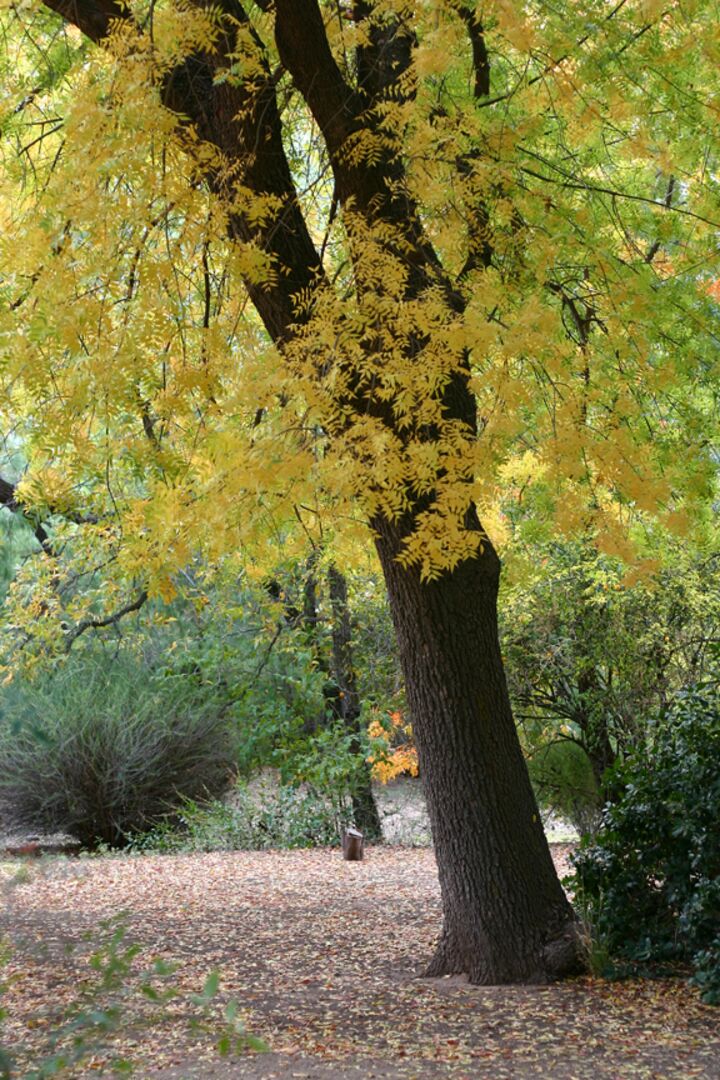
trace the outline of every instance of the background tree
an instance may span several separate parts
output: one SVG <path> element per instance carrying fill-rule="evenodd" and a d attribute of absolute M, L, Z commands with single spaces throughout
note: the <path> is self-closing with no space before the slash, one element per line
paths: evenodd
<path fill-rule="evenodd" d="M 339 724 L 348 733 L 350 752 L 356 756 L 358 764 L 351 782 L 351 796 L 354 823 L 368 839 L 380 839 L 382 834 L 380 818 L 372 788 L 370 764 L 366 760 L 367 741 L 361 717 L 361 704 L 353 654 L 353 630 L 345 575 L 332 562 L 320 576 L 319 553 L 315 548 L 306 564 L 302 584 L 302 599 L 293 596 L 293 590 L 274 579 L 267 586 L 271 594 L 283 603 L 284 618 L 290 625 L 302 627 L 312 652 L 314 667 L 324 676 L 323 709 L 320 714 L 306 717 L 304 728 L 311 736 L 326 727 Z M 320 611 L 322 591 L 320 584 L 325 577 L 327 616 Z M 329 621 L 329 634 L 325 625 Z"/>
<path fill-rule="evenodd" d="M 300 514 L 307 528 L 320 529 L 328 514 L 357 534 L 359 512 L 371 529 L 389 594 L 435 842 L 446 921 L 431 973 L 466 971 L 476 982 L 543 981 L 577 969 L 573 915 L 554 872 L 512 719 L 497 635 L 498 555 L 479 519 L 520 472 L 555 489 L 548 508 L 561 529 L 590 531 L 609 552 L 628 553 L 627 527 L 634 514 L 659 512 L 668 525 L 688 522 L 715 482 L 707 443 L 714 384 L 705 281 L 715 257 L 714 59 L 718 30 L 712 3 L 666 9 L 655 2 L 527 5 L 378 1 L 337 6 L 314 1 L 128 6 L 109 0 L 55 0 L 47 5 L 104 50 L 91 54 L 71 34 L 68 50 L 83 59 L 46 95 L 33 93 L 45 60 L 9 31 L 10 112 L 22 155 L 9 163 L 4 198 L 14 253 L 3 252 L 9 396 L 27 423 L 31 465 L 18 490 L 27 505 L 70 509 L 80 494 L 97 522 L 81 527 L 88 549 L 111 551 L 119 572 L 153 593 L 172 593 L 173 572 L 198 550 L 211 562 Z M 41 13 L 32 40 L 56 41 L 58 26 Z"/>
<path fill-rule="evenodd" d="M 569 816 L 582 831 L 597 824 L 601 807 L 616 795 L 608 770 L 631 754 L 640 759 L 652 743 L 661 717 L 677 695 L 717 679 L 717 661 L 719 601 L 717 556 L 674 544 L 664 545 L 663 565 L 654 576 L 628 585 L 625 566 L 580 543 L 555 543 L 537 547 L 534 559 L 544 567 L 508 589 L 503 606 L 501 637 L 511 696 L 533 778 L 542 802 Z M 656 553 L 662 540 L 656 536 Z"/>
<path fill-rule="evenodd" d="M 332 614 L 332 642 L 333 670 L 337 691 L 335 710 L 344 727 L 351 735 L 350 750 L 356 754 L 365 758 L 366 741 L 353 653 L 351 617 L 348 596 L 347 579 L 337 567 L 332 563 L 327 570 L 328 588 Z M 366 761 L 364 769 L 360 772 L 353 797 L 354 823 L 370 838 L 379 838 L 382 834 L 380 819 L 371 784 L 370 768 Z"/>

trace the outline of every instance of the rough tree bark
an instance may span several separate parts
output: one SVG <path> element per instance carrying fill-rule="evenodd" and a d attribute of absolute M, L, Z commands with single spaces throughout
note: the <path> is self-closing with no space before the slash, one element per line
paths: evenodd
<path fill-rule="evenodd" d="M 428 974 L 466 973 L 476 983 L 545 982 L 579 971 L 579 954 L 573 914 L 555 872 L 512 716 L 498 640 L 496 605 L 501 563 L 487 540 L 481 557 L 466 561 L 435 582 L 423 583 L 416 570 L 403 568 L 397 561 L 403 530 L 387 522 L 376 520 L 377 546 L 385 577 L 401 656 L 434 842 L 443 901 L 444 929 Z"/>
<path fill-rule="evenodd" d="M 500 562 L 487 541 L 481 554 L 433 582 L 423 584 L 416 569 L 403 569 L 396 560 L 403 538 L 413 527 L 412 513 L 400 524 L 380 518 L 372 522 L 391 603 L 418 744 L 443 894 L 445 925 L 431 973 L 468 972 L 474 982 L 546 981 L 578 969 L 579 950 L 572 912 L 555 874 L 512 719 L 497 639 L 496 606 Z M 412 25 L 391 16 L 378 21 L 356 51 L 352 86 L 337 66 L 329 44 L 319 0 L 276 0 L 258 5 L 274 14 L 275 42 L 283 68 L 315 119 L 334 173 L 336 202 L 384 229 L 407 272 L 406 299 L 418 298 L 427 288 L 442 289 L 450 309 L 462 316 L 463 301 L 424 232 L 423 217 L 406 190 L 401 156 L 383 150 L 372 164 L 355 164 L 342 152 L 389 96 L 396 100 L 411 92 L 401 80 L 410 67 L 415 42 Z M 256 222 L 235 214 L 230 223 L 231 235 L 258 243 L 283 270 L 272 282 L 246 286 L 268 333 L 282 349 L 299 317 L 293 298 L 322 280 L 321 260 L 304 221 L 282 144 L 281 122 L 269 57 L 263 60 L 265 76 L 233 81 L 213 77 L 232 62 L 235 26 L 250 24 L 239 0 L 224 0 L 216 6 L 228 17 L 212 51 L 192 55 L 162 85 L 165 103 L 194 124 L 200 136 L 219 147 L 233 167 L 223 175 L 208 174 L 208 184 L 220 195 L 228 182 L 277 197 L 280 209 L 274 222 Z M 45 0 L 96 42 L 107 36 L 113 21 L 132 18 L 119 0 Z M 442 396 L 446 417 L 476 430 L 476 417 L 468 370 L 454 373 Z M 488 91 L 489 65 L 481 28 L 473 14 L 467 14 L 468 44 L 478 95 Z M 492 255 L 479 204 L 466 269 L 491 263 Z M 348 411 L 371 412 L 401 438 L 389 404 L 371 400 L 359 390 Z M 338 12 L 341 18 L 363 18 L 373 10 L 372 0 L 357 0 Z M 408 361 L 422 349 L 419 342 L 408 346 Z M 468 507 L 469 526 L 480 529 L 473 509 Z M 354 266 L 361 289 L 362 265 Z"/>

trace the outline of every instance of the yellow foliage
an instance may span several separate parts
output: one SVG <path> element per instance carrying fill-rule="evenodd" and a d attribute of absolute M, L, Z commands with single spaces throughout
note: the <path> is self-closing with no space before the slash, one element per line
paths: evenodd
<path fill-rule="evenodd" d="M 64 77 L 42 84 L 20 20 L 36 16 L 5 4 L 7 67 L 0 104 L 6 138 L 0 177 L 0 393 L 4 430 L 14 430 L 28 460 L 19 494 L 31 508 L 67 512 L 86 505 L 97 522 L 72 534 L 82 561 L 93 544 L 122 575 L 168 598 L 179 570 L 198 555 L 215 563 L 241 555 L 260 577 L 264 548 L 346 535 L 349 549 L 370 545 L 372 518 L 414 518 L 398 558 L 434 579 L 491 541 L 508 542 L 515 518 L 533 506 L 560 531 L 595 530 L 605 550 L 633 559 L 632 524 L 654 515 L 678 531 L 688 530 L 714 487 L 712 386 L 718 373 L 707 344 L 717 301 L 717 217 L 703 146 L 711 121 L 718 29 L 701 2 L 687 15 L 651 0 L 626 5 L 595 23 L 576 6 L 490 0 L 482 12 L 484 43 L 490 52 L 491 103 L 475 101 L 466 14 L 474 5 L 384 0 L 356 22 L 341 4 L 327 19 L 328 42 L 342 74 L 354 78 L 352 50 L 367 45 L 400 14 L 414 30 L 407 67 L 351 129 L 335 160 L 273 50 L 273 16 L 252 8 L 252 26 L 233 22 L 230 52 L 213 77 L 223 92 L 277 70 L 286 145 L 306 223 L 323 257 L 316 282 L 292 293 L 294 326 L 271 343 L 250 302 L 288 279 L 289 269 L 262 245 L 286 227 L 284 199 L 251 183 L 251 157 L 233 162 L 163 106 L 157 83 L 183 58 L 209 49 L 227 27 L 218 9 L 187 3 L 157 5 L 151 26 L 118 26 L 102 49 L 88 49 L 71 36 Z M 339 161 L 361 179 L 391 160 L 372 207 L 333 189 L 332 168 Z M 448 408 L 455 389 L 468 384 L 478 412 L 461 421 Z M 393 218 L 374 213 L 386 194 L 408 211 Z M 485 534 L 467 527 L 471 502 L 481 509 Z M 693 78 L 682 73 L 691 44 L 698 52 Z M 645 72 L 634 80 L 619 55 Z M 649 111 L 647 80 L 660 104 Z M 668 176 L 682 177 L 682 186 L 668 192 Z"/>

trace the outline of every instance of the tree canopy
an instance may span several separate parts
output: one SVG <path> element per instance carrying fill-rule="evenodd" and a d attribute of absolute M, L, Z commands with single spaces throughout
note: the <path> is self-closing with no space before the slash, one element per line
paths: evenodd
<path fill-rule="evenodd" d="M 377 514 L 395 517 L 422 500 L 401 552 L 429 578 L 458 563 L 482 541 L 463 519 L 470 497 L 494 524 L 499 494 L 540 484 L 548 494 L 544 508 L 564 530 L 591 530 L 606 550 L 627 554 L 628 521 L 639 510 L 681 527 L 713 484 L 713 283 L 719 214 L 712 150 L 717 128 L 714 79 L 718 32 L 712 3 L 529 4 L 391 3 L 319 6 L 90 3 L 51 5 L 106 47 L 98 50 L 49 13 L 11 5 L 5 20 L 2 321 L 4 409 L 29 458 L 18 495 L 37 510 L 93 512 L 92 542 L 117 551 L 125 572 L 161 592 L 198 547 L 212 558 L 297 517 L 317 535 L 330 518 L 355 533 Z M 460 379 L 475 397 L 478 420 L 446 405 Z M 288 242 L 288 215 L 304 247 Z"/>

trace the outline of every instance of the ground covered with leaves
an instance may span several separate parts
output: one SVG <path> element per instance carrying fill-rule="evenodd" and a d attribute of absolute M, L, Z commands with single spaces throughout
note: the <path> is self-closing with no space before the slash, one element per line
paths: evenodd
<path fill-rule="evenodd" d="M 363 863 L 345 863 L 336 850 L 42 860 L 2 864 L 4 907 L 1 923 L 8 949 L 3 970 L 5 1020 L 2 1043 L 15 1059 L 13 1076 L 51 1075 L 42 1062 L 79 1059 L 60 1075 L 106 1075 L 127 1070 L 147 1078 L 364 1078 L 379 1077 L 526 1078 L 720 1078 L 720 1016 L 681 981 L 609 982 L 588 978 L 546 988 L 477 988 L 458 979 L 426 980 L 420 977 L 440 926 L 440 905 L 435 863 L 431 850 L 371 848 Z M 265 1042 L 268 1053 L 244 1041 L 243 1031 Z M 567 848 L 557 848 L 554 855 L 563 871 Z"/>

